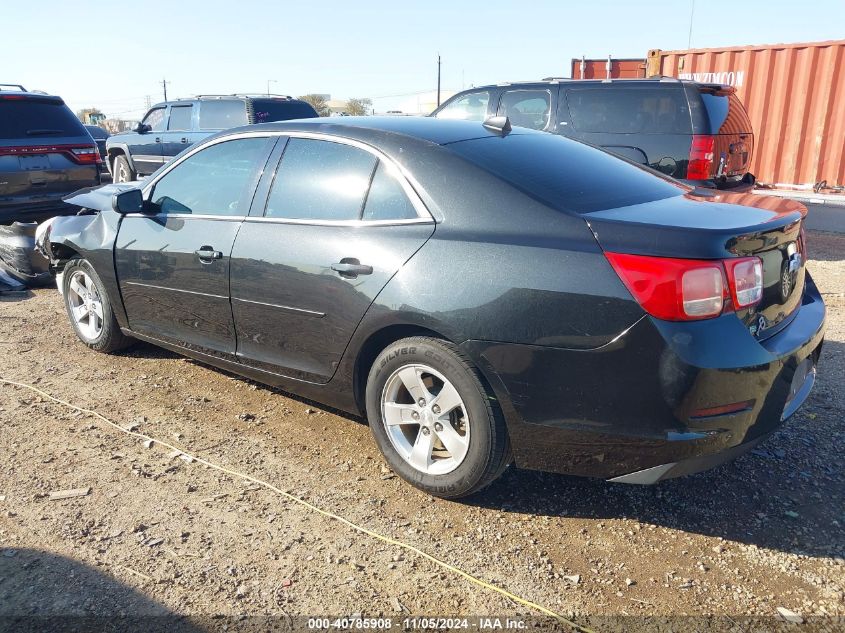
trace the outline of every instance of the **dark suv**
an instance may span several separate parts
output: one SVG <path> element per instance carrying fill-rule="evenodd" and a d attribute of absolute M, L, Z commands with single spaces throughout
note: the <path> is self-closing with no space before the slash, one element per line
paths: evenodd
<path fill-rule="evenodd" d="M 430 116 L 480 121 L 495 115 L 507 115 L 512 125 L 555 133 L 588 143 L 693 185 L 743 191 L 752 189 L 756 179 L 748 172 L 754 139 L 749 117 L 732 87 L 667 78 L 620 80 L 571 80 L 551 78 L 542 81 L 477 87 L 458 93 L 434 112 Z"/>
<path fill-rule="evenodd" d="M 195 143 L 219 131 L 248 124 L 317 117 L 318 113 L 306 102 L 285 96 L 215 95 L 201 95 L 194 98 L 158 103 L 148 111 L 135 130 L 114 135 L 109 138 L 106 144 L 108 155 L 108 167 L 115 182 L 126 182 L 152 173 L 174 156 Z"/>
<path fill-rule="evenodd" d="M 14 221 L 37 222 L 51 216 L 76 213 L 78 209 L 63 202 L 62 197 L 81 188 L 98 185 L 101 160 L 96 144 L 88 132 L 60 97 L 25 90 L 22 86 L 3 84 L 0 88 L 0 224 L 8 224 Z"/>

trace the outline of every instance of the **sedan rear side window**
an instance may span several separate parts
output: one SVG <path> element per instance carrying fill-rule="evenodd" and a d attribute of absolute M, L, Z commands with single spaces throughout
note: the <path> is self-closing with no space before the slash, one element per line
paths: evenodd
<path fill-rule="evenodd" d="M 200 102 L 200 129 L 226 129 L 247 124 L 246 108 L 244 102 L 240 100 L 221 100 L 217 101 L 208 100 Z"/>
<path fill-rule="evenodd" d="M 345 144 L 312 139 L 292 138 L 285 149 L 267 202 L 266 217 L 318 221 L 343 221 L 360 219 L 363 205 L 377 159 L 367 151 Z"/>
<path fill-rule="evenodd" d="M 458 98 L 446 105 L 441 111 L 436 114 L 436 118 L 445 119 L 454 119 L 472 121 L 484 121 L 487 117 L 487 113 L 489 98 L 489 93 L 485 91 L 470 93 Z"/>
<path fill-rule="evenodd" d="M 508 117 L 512 125 L 539 130 L 545 129 L 549 121 L 551 96 L 549 90 L 512 90 L 504 93 L 500 99 L 497 115 Z"/>
<path fill-rule="evenodd" d="M 161 214 L 184 214 L 236 216 L 246 215 L 249 199 L 247 194 L 251 192 L 257 173 L 257 163 L 264 155 L 268 138 L 246 138 L 218 143 L 201 150 L 187 158 L 162 177 L 155 185 L 151 199 Z"/>
<path fill-rule="evenodd" d="M 691 118 L 684 91 L 680 89 L 654 88 L 630 88 L 621 87 L 597 89 L 569 89 L 567 99 L 572 124 L 576 130 L 590 133 L 671 134 L 690 134 L 692 130 Z"/>
<path fill-rule="evenodd" d="M 413 219 L 418 217 L 416 210 L 406 194 L 394 171 L 395 168 L 380 161 L 373 178 L 364 208 L 363 219 L 378 221 Z"/>

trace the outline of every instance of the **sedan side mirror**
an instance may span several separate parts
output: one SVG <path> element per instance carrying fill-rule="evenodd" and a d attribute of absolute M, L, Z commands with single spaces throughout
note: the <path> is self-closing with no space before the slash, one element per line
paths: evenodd
<path fill-rule="evenodd" d="M 118 213 L 123 215 L 131 213 L 142 213 L 144 206 L 143 196 L 140 189 L 131 189 L 114 194 L 112 198 L 112 208 Z"/>
<path fill-rule="evenodd" d="M 135 131 L 140 134 L 144 134 L 150 132 L 152 128 L 149 124 L 141 123 L 139 123 L 136 128 Z"/>

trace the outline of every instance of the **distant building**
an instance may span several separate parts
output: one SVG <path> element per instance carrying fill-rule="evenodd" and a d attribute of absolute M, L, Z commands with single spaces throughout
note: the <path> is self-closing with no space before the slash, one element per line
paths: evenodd
<path fill-rule="evenodd" d="M 111 118 L 109 119 L 105 119 L 99 124 L 103 127 L 110 133 L 113 134 L 137 128 L 138 121 Z"/>
<path fill-rule="evenodd" d="M 330 116 L 335 116 L 339 115 L 348 114 L 347 110 L 348 106 L 348 101 L 344 100 L 332 99 L 327 99 L 326 104 L 330 112 Z"/>

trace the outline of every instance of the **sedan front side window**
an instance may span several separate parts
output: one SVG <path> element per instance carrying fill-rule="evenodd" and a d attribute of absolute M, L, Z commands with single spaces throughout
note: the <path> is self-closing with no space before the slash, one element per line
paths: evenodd
<path fill-rule="evenodd" d="M 155 183 L 150 200 L 157 211 L 164 214 L 228 215 L 246 216 L 249 201 L 247 194 L 256 177 L 258 160 L 264 156 L 268 139 L 264 137 L 251 137 L 216 143 L 199 151 L 182 161 Z"/>

